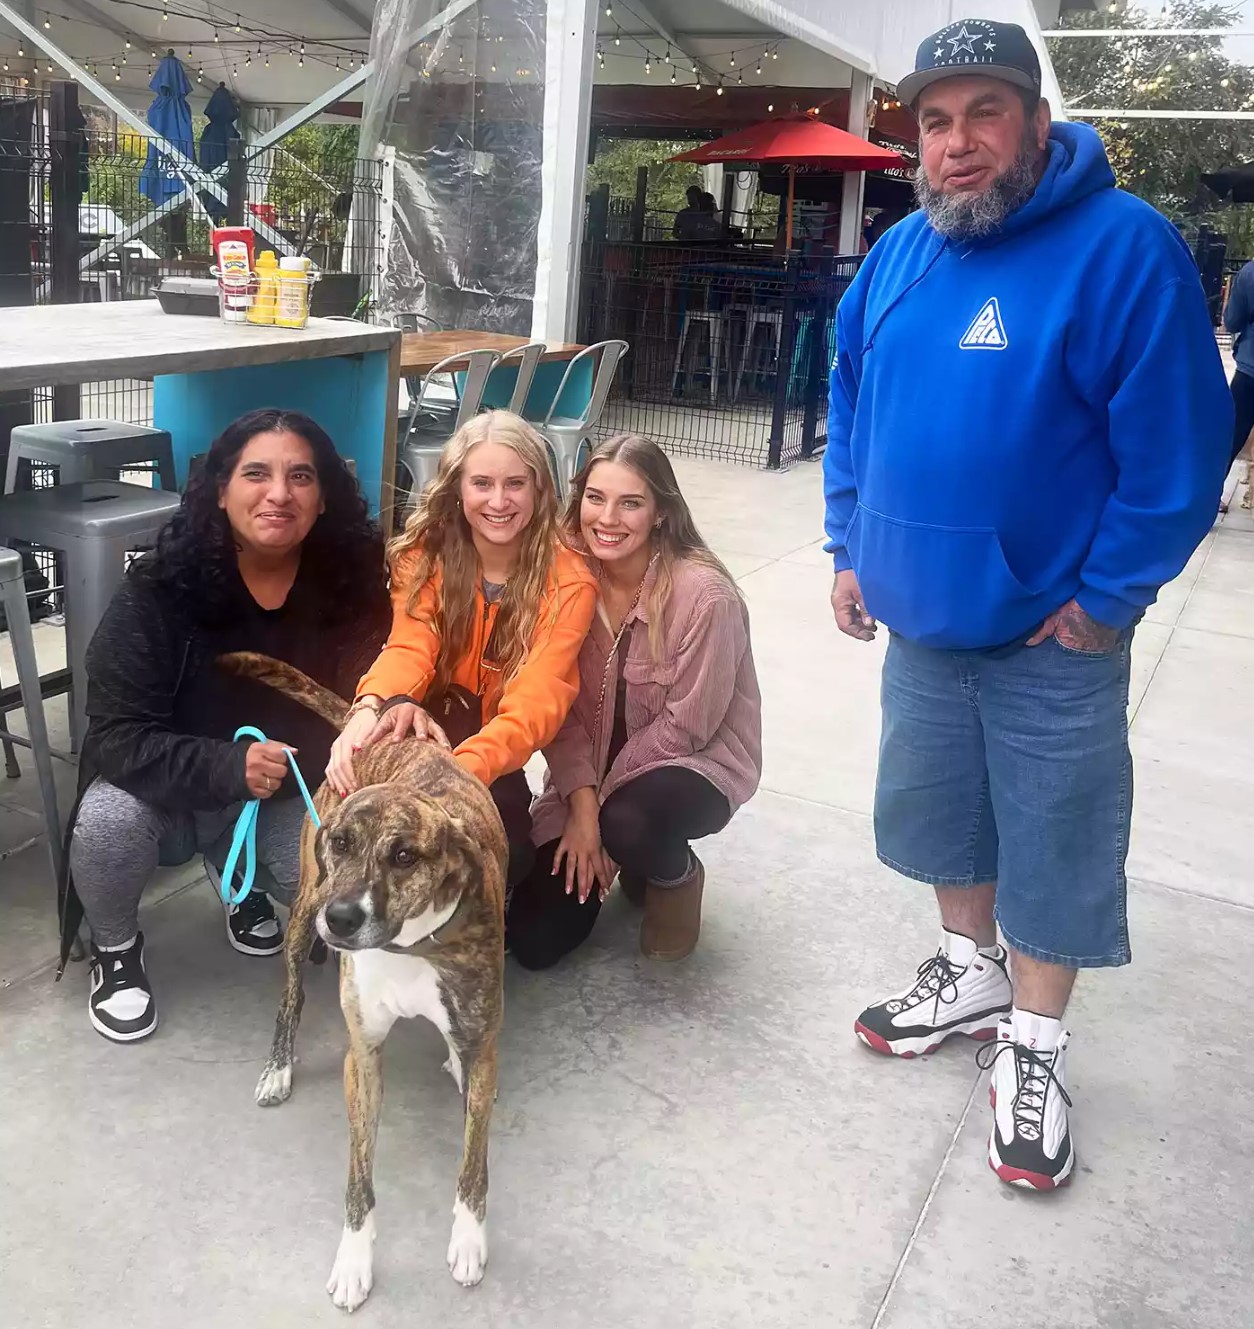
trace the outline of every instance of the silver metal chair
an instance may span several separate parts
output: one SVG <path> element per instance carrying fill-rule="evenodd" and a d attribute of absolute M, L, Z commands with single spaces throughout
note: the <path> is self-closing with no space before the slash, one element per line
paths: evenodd
<path fill-rule="evenodd" d="M 168 431 L 116 421 L 83 419 L 42 424 L 17 425 L 12 431 L 4 482 L 4 494 L 15 492 L 19 465 L 21 459 L 59 466 L 59 482 L 65 484 L 89 480 L 116 478 L 118 472 L 135 467 L 155 467 L 161 489 L 172 491 L 176 488 L 171 436 Z"/>
<path fill-rule="evenodd" d="M 71 735 L 74 751 L 80 748 L 86 728 L 86 683 L 85 660 L 88 644 L 125 570 L 127 555 L 154 544 L 159 530 L 179 507 L 179 495 L 109 480 L 70 484 L 0 497 L 0 542 L 17 539 L 65 553 L 65 609 L 67 652 L 71 673 Z"/>
<path fill-rule="evenodd" d="M 512 362 L 518 360 L 517 377 L 507 409 L 516 415 L 524 416 L 527 400 L 541 359 L 547 348 L 545 342 L 533 342 L 502 353 L 498 369 L 504 371 L 512 367 Z"/>
<path fill-rule="evenodd" d="M 53 755 L 49 741 L 41 691 L 41 685 L 30 620 L 21 555 L 14 549 L 0 549 L 0 589 L 29 737 L 25 738 L 4 729 L 5 744 L 15 744 L 30 750 L 37 773 L 51 864 L 55 880 L 59 879 L 63 852 L 62 834 L 52 762 Z"/>
<path fill-rule="evenodd" d="M 477 350 L 447 357 L 438 363 L 424 376 L 420 390 L 414 401 L 399 452 L 401 460 L 412 479 L 412 496 L 419 494 L 435 475 L 444 445 L 458 428 L 479 413 L 489 377 L 501 359 L 500 353 L 490 350 Z M 456 385 L 456 374 L 464 374 L 464 381 L 458 389 L 456 412 L 424 412 L 424 405 L 431 382 L 441 376 L 452 377 Z M 417 424 L 423 414 L 428 420 L 425 428 Z"/>
<path fill-rule="evenodd" d="M 586 348 L 571 359 L 540 430 L 550 444 L 556 482 L 560 497 L 564 500 L 568 497 L 573 478 L 577 471 L 580 454 L 598 423 L 607 401 L 619 362 L 628 349 L 627 341 L 615 339 L 597 343 Z M 579 416 L 557 415 L 567 385 L 581 362 L 600 356 L 595 372 L 587 405 Z"/>

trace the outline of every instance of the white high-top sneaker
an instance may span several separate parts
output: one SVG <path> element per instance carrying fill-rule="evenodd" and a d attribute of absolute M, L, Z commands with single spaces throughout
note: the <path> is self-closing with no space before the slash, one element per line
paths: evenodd
<path fill-rule="evenodd" d="M 945 930 L 940 950 L 918 967 L 916 980 L 909 988 L 865 1009 L 854 1024 L 855 1033 L 864 1044 L 879 1052 L 909 1058 L 932 1052 L 949 1036 L 962 1033 L 979 1040 L 989 1040 L 996 1036 L 998 1020 L 1012 1008 L 1012 992 L 1005 949 L 998 946 L 994 954 L 981 953 L 973 939 Z"/>
<path fill-rule="evenodd" d="M 989 1143 L 989 1165 L 1003 1182 L 1023 1188 L 1047 1192 L 1067 1183 L 1074 1167 L 1075 1153 L 1069 1128 L 1068 1108 L 1072 1105 L 1063 1080 L 1065 1052 L 1071 1035 L 1063 1030 L 1055 1049 L 1046 1053 L 1014 1040 L 1012 1021 L 1008 1018 L 999 1023 L 996 1044 L 979 1049 L 976 1061 L 984 1068 L 992 1067 L 990 1098 L 995 1115 Z"/>

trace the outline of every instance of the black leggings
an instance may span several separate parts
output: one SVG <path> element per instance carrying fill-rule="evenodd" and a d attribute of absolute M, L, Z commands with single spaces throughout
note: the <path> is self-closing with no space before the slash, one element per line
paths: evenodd
<path fill-rule="evenodd" d="M 1244 446 L 1251 431 L 1254 427 L 1254 376 L 1237 369 L 1230 384 L 1235 413 L 1235 423 L 1231 459 L 1233 463 Z"/>
<path fill-rule="evenodd" d="M 509 852 L 507 872 L 507 887 L 512 890 L 530 873 L 536 860 L 536 852 L 531 839 L 532 822 L 530 812 L 532 796 L 524 771 L 516 771 L 499 778 L 489 786 L 489 791 L 495 803 L 505 830 Z"/>
<path fill-rule="evenodd" d="M 685 875 L 690 863 L 689 841 L 717 833 L 730 819 L 730 803 L 706 778 L 686 768 L 674 766 L 655 769 L 621 786 L 601 807 L 600 828 L 603 846 L 625 876 L 658 881 L 677 881 Z M 577 893 L 565 894 L 565 871 L 553 876 L 553 862 L 559 841 L 550 841 L 537 850 L 531 871 L 513 890 L 506 921 L 506 941 L 515 959 L 526 969 L 546 969 L 589 937 L 599 912 L 601 902 L 595 892 L 581 905 Z"/>

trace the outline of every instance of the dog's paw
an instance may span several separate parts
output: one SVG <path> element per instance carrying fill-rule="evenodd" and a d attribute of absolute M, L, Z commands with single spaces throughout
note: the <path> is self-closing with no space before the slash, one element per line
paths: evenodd
<path fill-rule="evenodd" d="M 292 1067 L 290 1063 L 279 1067 L 267 1066 L 259 1080 L 255 1092 L 255 1102 L 261 1106 L 272 1106 L 284 1102 L 290 1097 L 292 1086 Z"/>
<path fill-rule="evenodd" d="M 455 1280 L 468 1288 L 477 1284 L 482 1280 L 487 1259 L 486 1225 L 477 1218 L 459 1197 L 454 1204 L 454 1219 L 447 1256 L 448 1265 Z"/>
<path fill-rule="evenodd" d="M 375 1223 L 372 1211 L 366 1217 L 361 1228 L 356 1231 L 344 1227 L 333 1268 L 326 1289 L 337 1307 L 352 1312 L 365 1302 L 373 1286 L 373 1246 L 375 1238 Z"/>

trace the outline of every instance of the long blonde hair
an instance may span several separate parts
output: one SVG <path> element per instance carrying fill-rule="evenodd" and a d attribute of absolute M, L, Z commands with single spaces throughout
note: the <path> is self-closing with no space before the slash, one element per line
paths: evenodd
<path fill-rule="evenodd" d="M 678 484 L 670 460 L 658 444 L 638 435 L 622 434 L 606 440 L 593 449 L 587 461 L 574 480 L 561 525 L 567 543 L 591 556 L 582 538 L 580 517 L 582 500 L 594 465 L 607 460 L 625 465 L 640 475 L 656 503 L 660 524 L 651 536 L 658 563 L 657 575 L 643 603 L 647 613 L 650 654 L 659 660 L 663 647 L 665 610 L 673 587 L 675 566 L 685 560 L 706 567 L 723 577 L 738 598 L 744 599 L 730 572 L 704 541 Z"/>
<path fill-rule="evenodd" d="M 502 683 L 509 681 L 525 661 L 552 571 L 559 538 L 557 500 L 543 440 L 527 422 L 510 412 L 495 409 L 473 417 L 451 437 L 442 452 L 436 477 L 421 495 L 402 532 L 388 544 L 388 562 L 393 578 L 409 584 L 407 611 L 413 615 L 421 588 L 438 570 L 442 575 L 442 587 L 431 627 L 440 642 L 431 693 L 447 687 L 469 646 L 474 625 L 476 593 L 482 573 L 469 527 L 461 509 L 460 488 L 467 457 L 478 445 L 491 442 L 511 448 L 532 474 L 535 491 L 534 514 L 524 531 L 516 571 L 508 580 L 484 657 L 502 672 Z"/>

